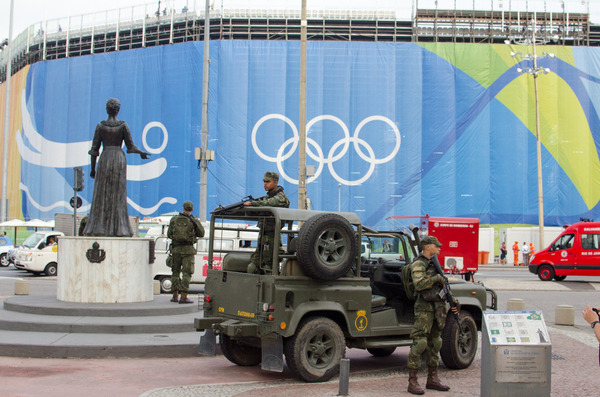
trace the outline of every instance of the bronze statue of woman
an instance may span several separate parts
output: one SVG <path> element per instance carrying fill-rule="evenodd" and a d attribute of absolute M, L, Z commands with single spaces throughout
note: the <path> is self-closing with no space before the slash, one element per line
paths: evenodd
<path fill-rule="evenodd" d="M 100 122 L 95 129 L 91 150 L 87 153 L 91 154 L 91 168 L 90 177 L 95 179 L 93 195 L 89 216 L 83 234 L 87 236 L 102 236 L 131 237 L 133 233 L 129 221 L 127 204 L 126 175 L 127 162 L 125 154 L 121 147 L 124 141 L 128 153 L 138 153 L 142 159 L 147 159 L 150 154 L 140 150 L 134 145 L 128 125 L 123 121 L 119 121 L 116 117 L 120 109 L 120 102 L 116 98 L 111 98 L 106 101 L 107 120 Z M 102 143 L 103 149 L 101 156 L 99 152 Z M 99 159 L 96 172 L 96 161 L 99 155 Z"/>

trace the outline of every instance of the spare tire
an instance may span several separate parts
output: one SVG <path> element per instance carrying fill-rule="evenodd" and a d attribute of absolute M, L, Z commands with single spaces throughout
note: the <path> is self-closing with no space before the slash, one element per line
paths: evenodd
<path fill-rule="evenodd" d="M 355 230 L 347 220 L 338 214 L 327 213 L 313 216 L 306 221 L 299 231 L 297 251 L 297 258 L 305 274 L 313 278 L 326 281 L 334 280 L 347 274 L 357 260 L 359 246 Z"/>

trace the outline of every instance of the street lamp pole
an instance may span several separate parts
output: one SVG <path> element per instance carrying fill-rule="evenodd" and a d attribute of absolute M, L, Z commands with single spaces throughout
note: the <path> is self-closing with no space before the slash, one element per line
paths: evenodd
<path fill-rule="evenodd" d="M 536 125 L 536 144 L 537 166 L 538 188 L 538 210 L 539 232 L 539 244 L 540 249 L 544 247 L 544 218 L 543 195 L 542 163 L 541 146 L 540 124 L 539 107 L 538 84 L 537 80 L 539 73 L 537 65 L 536 40 L 536 25 L 534 20 L 532 40 L 533 52 L 533 66 L 534 70 L 533 75 Z"/>
<path fill-rule="evenodd" d="M 307 209 L 306 190 L 306 87 L 307 83 L 306 78 L 306 63 L 307 29 L 307 0 L 302 0 L 301 19 L 301 45 L 300 68 L 300 92 L 299 99 L 300 103 L 299 116 L 299 149 L 298 192 L 298 209 Z"/>

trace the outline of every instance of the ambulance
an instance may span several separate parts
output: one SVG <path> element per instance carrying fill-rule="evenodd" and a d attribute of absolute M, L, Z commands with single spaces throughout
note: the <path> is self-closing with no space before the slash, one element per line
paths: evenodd
<path fill-rule="evenodd" d="M 530 259 L 528 270 L 537 275 L 543 281 L 557 280 L 562 281 L 568 276 L 600 276 L 600 222 L 580 222 L 569 226 L 545 249 L 535 253 Z"/>

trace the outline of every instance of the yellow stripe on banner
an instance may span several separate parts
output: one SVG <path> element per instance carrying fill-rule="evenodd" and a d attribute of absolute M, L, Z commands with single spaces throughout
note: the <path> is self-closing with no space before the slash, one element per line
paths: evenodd
<path fill-rule="evenodd" d="M 21 173 L 21 159 L 16 142 L 15 135 L 22 127 L 21 95 L 26 86 L 27 77 L 30 66 L 27 65 L 11 77 L 10 98 L 9 140 L 8 155 L 8 164 L 7 183 L 8 215 L 9 219 L 19 218 L 23 218 L 22 210 L 21 195 L 19 188 Z M 0 85 L 0 118 L 1 124 L 0 131 L 2 131 L 0 142 L 0 153 L 4 153 L 4 121 L 6 86 L 6 81 Z M 4 174 L 2 167 L 4 162 L 0 162 L 0 184 Z"/>
<path fill-rule="evenodd" d="M 564 80 L 552 72 L 546 75 L 538 75 L 538 92 L 540 115 L 540 133 L 542 145 L 548 150 L 570 179 L 590 210 L 600 201 L 600 162 L 591 131 L 583 109 L 575 94 Z M 536 135 L 534 85 L 532 76 L 528 74 L 523 74 L 504 89 L 497 95 L 498 99 L 519 118 L 532 134 Z"/>

